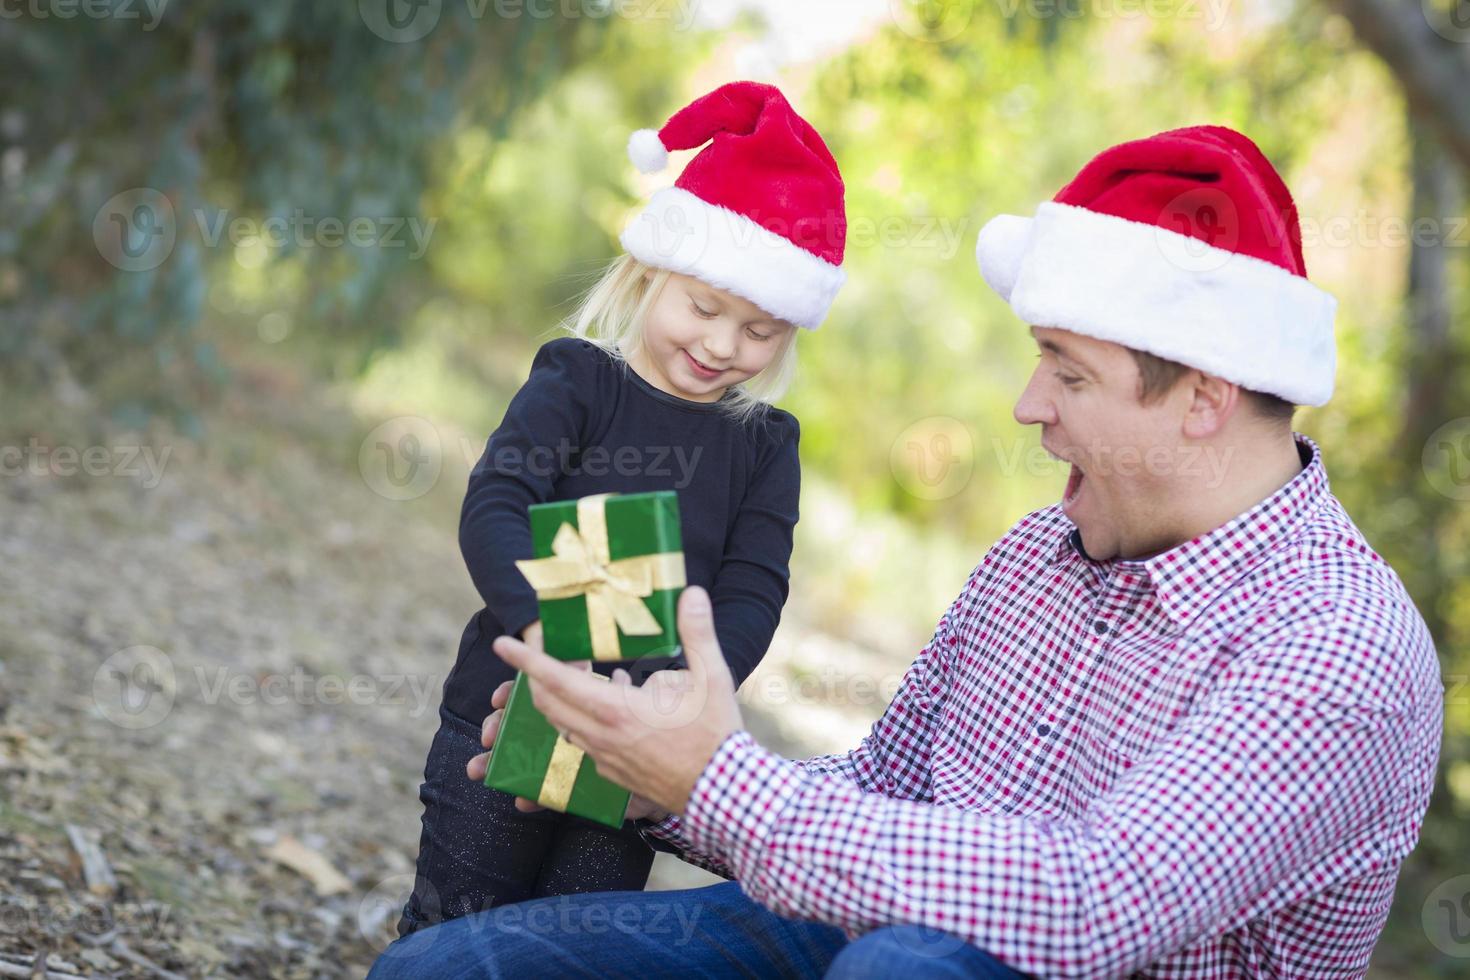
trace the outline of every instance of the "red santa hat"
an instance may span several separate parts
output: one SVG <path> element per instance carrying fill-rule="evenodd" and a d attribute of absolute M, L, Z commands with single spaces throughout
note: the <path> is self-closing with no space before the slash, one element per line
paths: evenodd
<path fill-rule="evenodd" d="M 976 253 L 983 277 L 1026 323 L 1071 331 L 1146 351 L 1296 404 L 1323 405 L 1332 395 L 1336 362 L 1333 327 L 1336 299 L 1307 280 L 1296 208 L 1283 181 L 1259 149 L 1244 135 L 1224 127 L 1195 126 L 1125 143 L 1103 151 L 1033 217 L 998 215 L 981 228 Z"/>
<path fill-rule="evenodd" d="M 709 143 L 686 167 L 673 186 L 657 192 L 619 237 L 627 252 L 646 264 L 686 274 L 747 299 L 770 314 L 812 330 L 822 322 L 846 276 L 841 268 L 846 232 L 843 182 L 836 163 L 817 131 L 798 115 L 775 86 L 739 81 L 722 86 L 676 113 L 660 131 L 640 130 L 629 139 L 628 155 L 643 173 L 662 171 L 670 150 L 694 149 Z"/>

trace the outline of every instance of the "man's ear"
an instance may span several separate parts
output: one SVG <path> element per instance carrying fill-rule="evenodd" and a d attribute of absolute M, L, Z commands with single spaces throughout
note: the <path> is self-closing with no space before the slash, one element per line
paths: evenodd
<path fill-rule="evenodd" d="M 1218 434 L 1241 405 L 1241 390 L 1239 386 L 1215 376 L 1196 370 L 1190 372 L 1181 386 L 1185 391 L 1189 400 L 1183 421 L 1183 434 L 1190 439 L 1206 438 Z"/>

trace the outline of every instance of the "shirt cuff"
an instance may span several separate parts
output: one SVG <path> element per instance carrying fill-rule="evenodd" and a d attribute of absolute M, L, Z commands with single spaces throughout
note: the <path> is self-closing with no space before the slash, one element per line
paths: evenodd
<path fill-rule="evenodd" d="M 635 821 L 635 825 L 642 836 L 654 838 L 667 843 L 678 845 L 684 843 L 684 839 L 680 829 L 681 819 L 677 814 L 670 814 L 656 821 L 646 820 Z"/>
<path fill-rule="evenodd" d="M 800 789 L 806 776 L 795 765 L 760 746 L 746 730 L 732 733 L 720 745 L 694 785 L 679 829 L 690 846 L 707 854 L 722 855 L 739 878 L 755 872 L 755 863 L 781 816 Z"/>

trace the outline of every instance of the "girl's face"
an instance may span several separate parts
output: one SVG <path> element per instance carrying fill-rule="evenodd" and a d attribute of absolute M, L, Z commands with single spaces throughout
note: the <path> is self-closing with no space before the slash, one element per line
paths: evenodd
<path fill-rule="evenodd" d="M 628 363 L 641 377 L 661 390 L 690 401 L 711 402 L 719 400 L 730 386 L 746 381 L 768 367 L 791 339 L 795 326 L 787 321 L 776 319 L 751 302 L 688 276 L 672 273 L 650 306 L 643 321 L 641 346 Z"/>

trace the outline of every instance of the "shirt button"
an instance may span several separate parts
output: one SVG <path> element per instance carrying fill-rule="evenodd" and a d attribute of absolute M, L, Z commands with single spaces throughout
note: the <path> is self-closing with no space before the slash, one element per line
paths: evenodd
<path fill-rule="evenodd" d="M 1103 635 L 1107 633 L 1109 626 L 1104 620 L 1096 620 L 1093 625 L 1095 632 L 1099 635 Z"/>
<path fill-rule="evenodd" d="M 1051 730 L 1049 725 L 1043 723 L 1037 725 L 1036 730 L 1038 734 L 1043 737 L 1048 736 Z"/>

